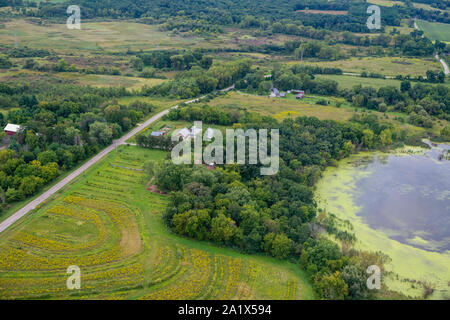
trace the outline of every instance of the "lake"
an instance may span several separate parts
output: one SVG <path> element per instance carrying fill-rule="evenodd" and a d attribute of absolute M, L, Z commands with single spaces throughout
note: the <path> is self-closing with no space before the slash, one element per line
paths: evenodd
<path fill-rule="evenodd" d="M 370 172 L 369 176 L 360 179 L 356 182 L 357 192 L 355 203 L 363 208 L 358 214 L 362 217 L 364 222 L 374 229 L 381 229 L 393 239 L 427 250 L 442 252 L 450 250 L 450 161 L 443 159 L 439 160 L 442 154 L 450 147 L 446 145 L 440 145 L 422 154 L 409 156 L 389 155 L 382 155 L 374 156 L 373 161 L 365 165 L 359 169 Z"/>
<path fill-rule="evenodd" d="M 421 291 L 408 280 L 426 281 L 432 283 L 437 287 L 433 298 L 444 298 L 450 296 L 450 165 L 448 154 L 449 145 L 442 144 L 434 145 L 427 141 L 431 149 L 407 147 L 391 153 L 362 153 L 341 161 L 338 167 L 327 169 L 317 187 L 316 198 L 320 208 L 352 223 L 358 241 L 357 246 L 362 249 L 372 251 L 381 251 L 393 258 L 387 269 L 398 275 L 385 280 L 390 287 L 411 296 L 420 296 Z"/>

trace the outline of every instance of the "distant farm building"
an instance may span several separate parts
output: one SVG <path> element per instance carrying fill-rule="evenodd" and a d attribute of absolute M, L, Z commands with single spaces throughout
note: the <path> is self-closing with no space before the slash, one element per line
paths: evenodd
<path fill-rule="evenodd" d="M 188 139 L 190 137 L 191 133 L 189 129 L 187 128 L 183 128 L 178 131 L 177 136 L 181 136 L 183 139 L 184 140 Z"/>
<path fill-rule="evenodd" d="M 202 133 L 202 129 L 200 128 L 195 127 L 197 126 L 193 126 L 191 129 L 191 135 L 190 133 L 191 138 L 195 138 L 195 136 Z"/>
<path fill-rule="evenodd" d="M 279 90 L 273 87 L 271 88 L 271 92 L 269 97 L 273 98 L 274 97 L 278 97 L 279 95 Z"/>
<path fill-rule="evenodd" d="M 269 96 L 271 98 L 278 97 L 278 98 L 282 97 L 280 98 L 284 98 L 286 97 L 286 93 L 285 92 L 281 92 L 276 88 L 272 87 L 274 86 L 272 84 L 271 91 L 271 92 Z"/>
<path fill-rule="evenodd" d="M 151 133 L 151 136 L 155 137 L 159 137 L 164 135 L 165 133 L 166 132 L 159 131 L 155 131 Z"/>
<path fill-rule="evenodd" d="M 197 126 L 193 126 L 191 129 L 185 128 L 179 130 L 177 134 L 177 136 L 181 136 L 183 139 L 184 140 L 191 138 L 195 138 L 195 136 L 202 133 L 202 131 L 201 129 L 196 127 Z"/>
<path fill-rule="evenodd" d="M 296 94 L 296 99 L 303 99 L 305 95 L 305 92 L 303 91 L 298 90 L 297 92 L 296 90 L 297 96 Z"/>
<path fill-rule="evenodd" d="M 20 125 L 12 124 L 7 124 L 5 128 L 4 127 L 4 131 L 7 135 L 12 136 L 16 134 L 21 130 L 21 126 Z"/>

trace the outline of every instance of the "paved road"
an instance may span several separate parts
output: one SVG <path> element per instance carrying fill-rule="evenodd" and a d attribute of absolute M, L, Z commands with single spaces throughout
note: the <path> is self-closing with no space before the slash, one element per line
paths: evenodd
<path fill-rule="evenodd" d="M 450 71 L 448 66 L 444 60 L 442 59 L 436 54 L 435 57 L 442 65 L 443 66 L 445 75 L 446 75 L 450 74 Z M 416 30 L 420 30 L 415 20 L 414 22 L 414 26 Z M 422 35 L 422 38 L 424 38 L 424 35 Z"/>
<path fill-rule="evenodd" d="M 446 62 L 442 59 L 440 59 L 439 55 L 436 54 L 435 57 L 442 65 L 443 66 L 445 75 L 446 75 L 450 74 L 450 71 L 448 66 Z M 420 30 L 415 20 L 414 22 L 414 26 L 416 30 Z M 425 35 L 422 35 L 422 39 L 424 36 Z"/>
<path fill-rule="evenodd" d="M 128 133 L 119 139 L 114 141 L 111 145 L 106 148 L 89 160 L 79 168 L 74 171 L 53 186 L 48 190 L 33 200 L 17 211 L 1 223 L 0 224 L 0 233 L 4 231 L 18 220 L 24 216 L 30 211 L 34 209 L 58 191 L 84 172 L 89 168 L 100 160 L 110 152 L 114 150 L 117 146 L 125 143 L 125 141 L 129 139 L 160 118 L 169 113 L 170 110 L 179 107 L 176 105 L 157 114 L 138 126 Z M 202 97 L 185 102 L 186 104 L 196 102 L 206 96 Z M 220 91 L 225 92 L 234 89 L 234 85 Z"/>
<path fill-rule="evenodd" d="M 450 74 L 450 71 L 448 66 L 444 60 L 439 57 L 439 55 L 437 55 L 435 56 L 438 61 L 440 61 L 440 62 L 443 66 L 444 67 L 444 71 L 445 75 L 446 75 Z"/>

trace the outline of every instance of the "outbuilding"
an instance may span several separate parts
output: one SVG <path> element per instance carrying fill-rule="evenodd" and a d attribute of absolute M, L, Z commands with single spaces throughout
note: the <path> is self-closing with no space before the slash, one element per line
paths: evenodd
<path fill-rule="evenodd" d="M 164 134 L 164 132 L 160 131 L 155 131 L 151 133 L 151 136 L 158 137 L 163 136 Z"/>
<path fill-rule="evenodd" d="M 7 135 L 12 136 L 16 134 L 21 130 L 21 126 L 20 125 L 12 124 L 7 124 L 5 128 L 4 127 L 4 131 Z"/>

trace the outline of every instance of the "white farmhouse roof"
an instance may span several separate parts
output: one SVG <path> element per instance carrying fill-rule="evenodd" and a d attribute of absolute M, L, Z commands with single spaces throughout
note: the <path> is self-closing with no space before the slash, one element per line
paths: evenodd
<path fill-rule="evenodd" d="M 16 133 L 20 131 L 21 127 L 20 125 L 12 124 L 7 124 L 5 128 L 4 127 L 4 131 L 7 131 Z"/>
<path fill-rule="evenodd" d="M 206 132 L 206 138 L 209 142 L 214 136 L 214 130 L 212 128 L 208 128 Z"/>
<path fill-rule="evenodd" d="M 177 135 L 183 137 L 181 138 L 185 139 L 189 138 L 191 133 L 189 129 L 185 128 L 183 128 L 178 131 Z"/>
<path fill-rule="evenodd" d="M 203 129 L 198 128 L 195 126 L 194 125 L 191 129 L 191 137 L 195 137 L 196 135 L 201 134 L 202 130 Z"/>

